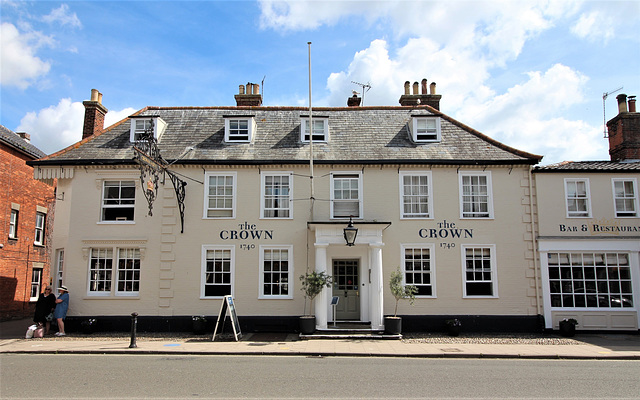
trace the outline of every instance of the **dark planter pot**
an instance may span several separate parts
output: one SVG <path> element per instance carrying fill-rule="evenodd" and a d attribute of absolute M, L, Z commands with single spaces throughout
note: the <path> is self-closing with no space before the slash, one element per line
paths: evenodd
<path fill-rule="evenodd" d="M 315 332 L 316 328 L 316 320 L 315 316 L 301 316 L 299 319 L 299 325 L 300 333 L 303 334 L 307 335 L 312 334 Z"/>
<path fill-rule="evenodd" d="M 447 325 L 447 332 L 449 336 L 451 336 L 456 337 L 460 335 L 461 330 L 461 326 L 459 325 L 453 326 L 455 325 Z"/>
<path fill-rule="evenodd" d="M 95 320 L 85 320 L 81 322 L 81 329 L 82 333 L 87 334 L 91 334 L 95 332 L 96 330 L 97 321 Z"/>
<path fill-rule="evenodd" d="M 206 320 L 193 320 L 193 333 L 197 335 L 202 335 L 206 333 Z"/>
<path fill-rule="evenodd" d="M 402 328 L 402 318 L 400 317 L 384 317 L 384 319 L 385 333 L 390 334 L 396 335 L 401 334 Z"/>
<path fill-rule="evenodd" d="M 564 337 L 573 337 L 575 334 L 575 324 L 567 321 L 561 321 L 559 322 L 559 326 L 560 334 Z"/>

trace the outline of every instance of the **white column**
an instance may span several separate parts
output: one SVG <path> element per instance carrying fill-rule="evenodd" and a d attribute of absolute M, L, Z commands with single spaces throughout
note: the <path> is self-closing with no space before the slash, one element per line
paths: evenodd
<path fill-rule="evenodd" d="M 383 243 L 370 243 L 370 259 L 371 277 L 370 294 L 371 304 L 370 312 L 371 320 L 371 328 L 374 330 L 380 330 L 384 328 L 383 319 L 383 281 L 382 254 L 382 249 Z"/>
<path fill-rule="evenodd" d="M 314 305 L 316 320 L 316 329 L 327 329 L 328 319 L 328 311 L 329 297 L 331 292 L 331 288 L 327 288 L 325 287 L 320 294 L 316 296 Z M 327 269 L 327 250 L 328 244 L 324 243 L 319 244 L 315 243 L 315 272 L 324 272 L 330 275 L 332 274 Z"/>

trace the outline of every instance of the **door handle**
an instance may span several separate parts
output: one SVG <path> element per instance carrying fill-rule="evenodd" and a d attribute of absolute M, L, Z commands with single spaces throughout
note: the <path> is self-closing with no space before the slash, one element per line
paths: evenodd
<path fill-rule="evenodd" d="M 344 293 L 345 298 L 348 297 L 348 292 L 346 289 Z"/>

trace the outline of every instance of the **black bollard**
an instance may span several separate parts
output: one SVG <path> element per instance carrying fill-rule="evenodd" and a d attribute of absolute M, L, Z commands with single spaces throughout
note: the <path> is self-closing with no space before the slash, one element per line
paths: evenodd
<path fill-rule="evenodd" d="M 132 319 L 131 324 L 131 341 L 129 347 L 130 348 L 137 348 L 136 340 L 137 320 L 138 313 L 135 312 L 131 314 Z"/>

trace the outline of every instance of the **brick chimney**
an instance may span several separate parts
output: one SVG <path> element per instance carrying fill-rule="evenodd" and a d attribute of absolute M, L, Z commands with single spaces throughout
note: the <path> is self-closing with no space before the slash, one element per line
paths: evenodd
<path fill-rule="evenodd" d="M 30 134 L 29 134 L 25 132 L 15 132 L 17 135 L 27 142 L 30 143 Z"/>
<path fill-rule="evenodd" d="M 357 92 L 353 91 L 353 96 L 348 98 L 347 102 L 347 106 L 350 107 L 356 107 L 360 106 L 362 98 L 361 100 L 361 98 L 357 96 Z"/>
<path fill-rule="evenodd" d="M 636 112 L 635 96 L 629 96 L 628 109 L 627 106 L 627 94 L 621 94 L 616 97 L 619 111 L 618 115 L 607 122 L 609 145 L 609 152 L 611 161 L 640 160 L 640 113 Z"/>
<path fill-rule="evenodd" d="M 104 120 L 105 114 L 109 111 L 102 104 L 102 94 L 96 89 L 91 89 L 91 100 L 82 102 L 85 107 L 85 113 L 82 140 L 104 130 Z"/>
<path fill-rule="evenodd" d="M 428 92 L 427 84 L 427 80 L 423 79 L 420 85 L 418 82 L 414 82 L 413 87 L 413 94 L 410 93 L 411 89 L 411 83 L 407 80 L 404 85 L 404 94 L 400 97 L 399 102 L 402 106 L 409 106 L 428 105 L 438 110 L 439 110 L 439 103 L 442 96 L 436 94 L 436 86 L 435 82 L 431 82 Z M 421 87 L 421 93 L 418 91 Z"/>
<path fill-rule="evenodd" d="M 234 96 L 237 104 L 237 106 L 262 106 L 262 97 L 259 93 L 259 84 L 247 83 L 246 88 L 246 94 L 244 85 L 239 85 L 239 94 Z"/>

